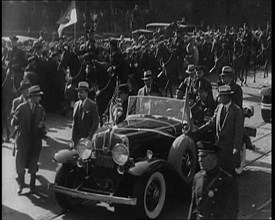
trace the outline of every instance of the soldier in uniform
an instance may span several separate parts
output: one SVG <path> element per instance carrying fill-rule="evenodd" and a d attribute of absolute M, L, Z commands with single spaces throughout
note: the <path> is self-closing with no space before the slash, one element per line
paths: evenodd
<path fill-rule="evenodd" d="M 201 170 L 194 177 L 192 189 L 192 198 L 189 210 L 188 219 L 200 220 L 201 219 L 232 219 L 230 220 L 237 219 L 238 209 L 238 189 L 237 180 L 230 174 L 218 166 L 218 154 L 221 149 L 217 146 L 209 142 L 204 141 L 196 142 L 198 150 L 198 159 Z"/>

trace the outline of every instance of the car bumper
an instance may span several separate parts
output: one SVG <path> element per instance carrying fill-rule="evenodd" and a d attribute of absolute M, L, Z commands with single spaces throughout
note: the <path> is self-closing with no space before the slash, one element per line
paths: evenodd
<path fill-rule="evenodd" d="M 56 185 L 57 184 L 51 184 L 50 182 L 49 186 L 49 190 L 52 190 L 56 192 L 65 194 L 71 196 L 75 197 L 89 200 L 100 201 L 109 203 L 122 204 L 127 205 L 131 205 L 133 206 L 137 204 L 137 200 L 136 198 L 132 198 L 120 197 L 109 195 L 105 195 L 94 193 L 86 192 L 74 189 L 72 189 Z"/>

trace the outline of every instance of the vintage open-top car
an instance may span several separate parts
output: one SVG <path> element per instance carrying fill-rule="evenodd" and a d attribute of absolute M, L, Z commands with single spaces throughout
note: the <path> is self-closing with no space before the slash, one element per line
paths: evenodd
<path fill-rule="evenodd" d="M 197 162 L 196 149 L 194 142 L 186 133 L 190 130 L 191 126 L 186 118 L 187 114 L 184 101 L 176 99 L 170 98 L 150 96 L 130 96 L 128 102 L 128 112 L 125 120 L 117 125 L 109 125 L 99 128 L 93 137 L 91 141 L 87 139 L 81 139 L 76 145 L 73 150 L 65 149 L 57 153 L 54 158 L 60 165 L 56 174 L 55 183 L 50 184 L 50 189 L 54 190 L 56 199 L 59 205 L 65 209 L 71 209 L 79 205 L 85 200 L 90 200 L 101 201 L 114 204 L 115 210 L 123 213 L 126 210 L 134 210 L 135 216 L 139 215 L 139 218 L 143 218 L 156 219 L 162 211 L 169 188 L 168 187 L 175 179 L 179 179 L 189 184 L 191 183 L 195 172 Z M 126 209 L 124 205 L 129 205 Z"/>

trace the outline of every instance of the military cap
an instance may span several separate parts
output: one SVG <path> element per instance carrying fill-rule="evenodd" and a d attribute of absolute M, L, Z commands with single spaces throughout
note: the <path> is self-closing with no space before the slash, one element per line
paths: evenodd
<path fill-rule="evenodd" d="M 198 153 L 202 152 L 205 153 L 218 153 L 221 149 L 220 147 L 211 142 L 207 141 L 199 141 L 196 143 L 197 147 Z"/>
<path fill-rule="evenodd" d="M 118 92 L 121 93 L 129 93 L 129 86 L 126 84 L 123 84 L 119 85 L 119 89 Z"/>

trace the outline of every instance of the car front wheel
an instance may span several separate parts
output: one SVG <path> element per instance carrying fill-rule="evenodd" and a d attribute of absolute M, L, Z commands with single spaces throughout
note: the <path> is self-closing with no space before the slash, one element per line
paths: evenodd
<path fill-rule="evenodd" d="M 162 173 L 158 171 L 157 171 L 153 173 L 148 177 L 140 177 L 136 182 L 134 186 L 133 197 L 138 199 L 137 200 L 136 213 L 140 215 L 139 217 L 141 218 L 156 219 L 160 214 L 163 209 L 165 201 L 166 195 L 166 184 L 165 179 Z"/>

